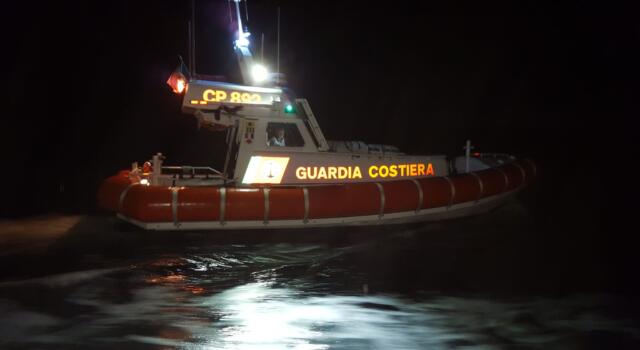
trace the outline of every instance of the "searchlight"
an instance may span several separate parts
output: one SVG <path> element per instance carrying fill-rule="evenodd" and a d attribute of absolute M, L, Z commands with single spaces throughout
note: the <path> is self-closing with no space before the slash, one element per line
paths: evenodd
<path fill-rule="evenodd" d="M 254 64 L 251 70 L 251 74 L 252 78 L 255 83 L 259 83 L 263 82 L 269 77 L 269 73 L 266 67 L 260 64 Z"/>

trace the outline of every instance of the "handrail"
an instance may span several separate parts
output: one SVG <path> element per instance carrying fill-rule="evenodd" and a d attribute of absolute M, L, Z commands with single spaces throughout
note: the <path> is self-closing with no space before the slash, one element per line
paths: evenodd
<path fill-rule="evenodd" d="M 182 170 L 186 169 L 193 170 L 207 170 L 218 175 L 223 175 L 222 172 L 210 167 L 192 166 L 162 166 L 162 170 Z"/>
<path fill-rule="evenodd" d="M 507 158 L 513 160 L 516 158 L 513 155 L 505 153 L 480 153 L 478 154 L 473 154 L 474 157 L 479 158 Z"/>
<path fill-rule="evenodd" d="M 185 176 L 189 176 L 193 178 L 199 175 L 201 176 L 203 175 L 207 178 L 213 177 L 214 178 L 220 178 L 226 180 L 226 176 L 221 172 L 215 169 L 210 167 L 194 166 L 162 166 L 162 173 L 169 175 L 177 175 L 181 178 Z"/>

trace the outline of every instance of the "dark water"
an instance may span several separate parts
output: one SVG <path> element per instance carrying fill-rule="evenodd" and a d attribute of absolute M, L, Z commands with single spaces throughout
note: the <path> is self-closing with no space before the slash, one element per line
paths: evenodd
<path fill-rule="evenodd" d="M 597 292 L 586 278 L 574 280 L 538 261 L 548 255 L 536 245 L 536 238 L 524 210 L 514 203 L 485 217 L 441 224 L 396 227 L 248 233 L 144 233 L 106 218 L 79 218 L 60 235 L 48 234 L 60 219 L 43 219 L 25 231 L 41 232 L 33 236 L 25 234 L 3 240 L 0 271 L 6 276 L 0 286 L 0 348 L 57 348 L 323 349 L 640 349 L 640 333 L 634 320 L 637 303 L 634 297 Z"/>

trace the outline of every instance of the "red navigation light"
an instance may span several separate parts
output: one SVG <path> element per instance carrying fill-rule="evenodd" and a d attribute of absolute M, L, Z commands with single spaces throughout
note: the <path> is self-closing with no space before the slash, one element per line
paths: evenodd
<path fill-rule="evenodd" d="M 167 81 L 166 83 L 171 87 L 173 92 L 177 94 L 184 92 L 187 86 L 186 79 L 184 75 L 180 72 L 178 71 L 174 71 L 170 76 Z"/>
<path fill-rule="evenodd" d="M 177 80 L 176 89 L 176 90 L 178 90 L 173 92 L 182 93 L 185 89 L 186 83 L 184 80 L 180 79 Z"/>

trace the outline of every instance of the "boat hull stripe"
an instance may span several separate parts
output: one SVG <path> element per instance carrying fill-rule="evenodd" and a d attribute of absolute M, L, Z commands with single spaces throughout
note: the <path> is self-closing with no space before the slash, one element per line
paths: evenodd
<path fill-rule="evenodd" d="M 309 211 L 309 192 L 307 187 L 303 187 L 304 207 L 304 212 L 303 221 L 304 223 L 308 223 Z"/>
<path fill-rule="evenodd" d="M 172 212 L 172 217 L 174 225 L 175 226 L 179 228 L 180 224 L 178 220 L 178 195 L 180 188 L 178 187 L 173 187 L 171 188 L 172 194 L 172 200 L 171 204 Z"/>
<path fill-rule="evenodd" d="M 521 174 L 522 178 L 522 182 L 521 186 L 524 186 L 526 181 L 526 174 L 524 169 L 521 165 L 516 162 L 512 163 L 512 164 L 518 168 Z"/>
<path fill-rule="evenodd" d="M 139 185 L 139 182 L 132 182 L 122 191 L 119 197 L 118 206 L 118 212 L 122 212 L 123 204 L 126 196 L 129 190 L 134 186 Z"/>
<path fill-rule="evenodd" d="M 450 198 L 447 208 L 450 208 L 453 204 L 456 194 L 456 189 L 453 181 L 447 176 L 442 177 L 449 183 L 450 189 Z"/>
<path fill-rule="evenodd" d="M 424 197 L 422 187 L 419 182 L 415 179 L 411 179 L 412 182 L 416 185 L 418 193 L 418 202 L 416 208 L 416 213 L 419 213 L 422 207 Z"/>
<path fill-rule="evenodd" d="M 385 201 L 386 201 L 384 189 L 381 183 L 376 182 L 376 185 L 380 193 L 380 207 L 378 215 L 380 219 L 381 218 L 384 216 Z"/>
<path fill-rule="evenodd" d="M 503 176 L 505 183 L 505 185 L 502 191 L 503 192 L 507 191 L 507 190 L 509 187 L 509 179 L 505 172 L 502 169 L 498 168 L 493 168 L 497 171 Z"/>
<path fill-rule="evenodd" d="M 268 224 L 269 222 L 270 207 L 269 204 L 270 200 L 269 199 L 269 195 L 270 189 L 268 188 L 263 188 L 264 204 L 264 224 Z"/>
<path fill-rule="evenodd" d="M 480 191 L 479 190 L 479 194 L 476 200 L 476 203 L 483 197 L 484 193 L 484 185 L 482 180 L 476 173 L 472 172 L 468 173 L 470 174 L 474 177 L 475 177 L 478 182 Z"/>
<path fill-rule="evenodd" d="M 226 188 L 222 186 L 219 190 L 220 195 L 219 216 L 219 220 L 221 225 L 225 225 L 225 220 L 226 200 Z"/>

